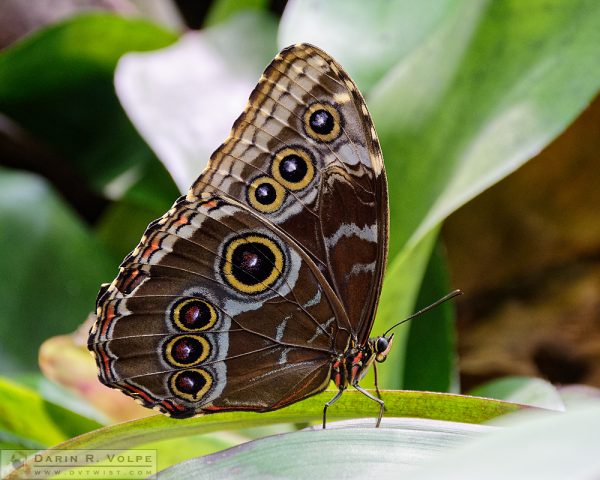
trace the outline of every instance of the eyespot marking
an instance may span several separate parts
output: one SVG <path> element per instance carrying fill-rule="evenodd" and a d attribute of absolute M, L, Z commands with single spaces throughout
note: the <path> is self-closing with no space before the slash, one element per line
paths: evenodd
<path fill-rule="evenodd" d="M 264 292 L 280 278 L 285 267 L 284 255 L 278 244 L 273 240 L 263 235 L 252 234 L 235 238 L 229 241 L 224 248 L 223 258 L 220 264 L 220 270 L 227 283 L 236 290 L 244 293 L 251 294 Z"/>
<path fill-rule="evenodd" d="M 330 142 L 336 139 L 341 134 L 341 117 L 338 111 L 333 105 L 326 103 L 321 103 L 317 102 L 312 104 L 305 112 L 303 118 L 305 131 L 309 137 L 320 142 Z"/>
<path fill-rule="evenodd" d="M 213 327 L 217 321 L 218 317 L 216 310 L 209 302 L 198 298 L 188 297 L 177 301 L 172 308 L 170 318 L 175 327 L 182 331 L 191 332 L 198 332 L 207 330 Z"/>
<path fill-rule="evenodd" d="M 273 178 L 286 188 L 293 191 L 301 190 L 310 184 L 314 177 L 315 170 L 313 160 L 311 156 L 305 149 L 298 147 L 288 147 L 278 151 L 274 158 L 271 169 Z"/>
<path fill-rule="evenodd" d="M 187 369 L 189 370 L 178 371 L 171 375 L 168 382 L 171 392 L 176 396 L 184 400 L 191 402 L 196 402 L 203 398 L 208 392 L 213 384 L 213 380 L 210 374 L 205 369 Z"/>
<path fill-rule="evenodd" d="M 199 335 L 179 335 L 171 338 L 165 345 L 164 350 L 164 357 L 168 364 L 178 367 L 189 367 L 198 365 L 209 356 L 211 349 L 209 342 L 203 337 Z"/>
<path fill-rule="evenodd" d="M 271 213 L 277 211 L 281 206 L 285 198 L 285 191 L 281 184 L 270 177 L 264 176 L 254 179 L 247 189 L 247 199 L 251 206 L 263 213 Z"/>

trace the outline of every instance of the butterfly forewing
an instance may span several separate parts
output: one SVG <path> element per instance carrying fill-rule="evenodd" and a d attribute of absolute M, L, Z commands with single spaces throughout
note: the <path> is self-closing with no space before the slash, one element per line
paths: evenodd
<path fill-rule="evenodd" d="M 212 156 L 207 168 L 191 188 L 195 192 L 217 190 L 235 198 L 280 227 L 311 255 L 344 306 L 353 330 L 361 342 L 366 340 L 374 315 L 386 259 L 388 227 L 387 189 L 380 147 L 365 102 L 355 85 L 334 60 L 316 47 L 300 45 L 283 50 L 267 68 L 250 98 L 247 108 L 235 123 L 228 139 Z"/>

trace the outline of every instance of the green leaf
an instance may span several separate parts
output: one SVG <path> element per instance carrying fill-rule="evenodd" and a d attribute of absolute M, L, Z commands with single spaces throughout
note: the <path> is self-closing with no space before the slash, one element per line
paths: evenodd
<path fill-rule="evenodd" d="M 600 54 L 600 3 L 583 0 L 568 2 L 553 1 L 550 9 L 546 0 L 519 1 L 503 0 L 491 2 L 459 2 L 439 30 L 392 71 L 370 92 L 369 105 L 373 112 L 384 151 L 390 179 L 391 214 L 394 228 L 391 246 L 392 257 L 409 242 L 416 242 L 454 210 L 520 166 L 561 133 L 592 100 L 600 88 L 600 65 L 596 60 Z"/>
<path fill-rule="evenodd" d="M 101 448 L 108 445 L 113 445 L 117 448 L 124 446 L 132 447 L 142 441 L 147 442 L 186 434 L 253 427 L 278 423 L 303 422 L 321 422 L 324 404 L 335 395 L 335 391 L 328 391 L 280 410 L 264 413 L 238 412 L 226 412 L 215 415 L 202 416 L 187 420 L 176 420 L 160 415 L 154 416 L 103 428 L 96 432 L 66 442 L 74 448 Z M 381 426 L 385 426 L 386 418 L 404 416 L 470 423 L 482 423 L 502 415 L 520 410 L 522 406 L 512 403 L 461 395 L 426 392 L 396 391 L 382 391 L 382 397 L 386 405 L 386 412 Z M 328 410 L 328 421 L 361 417 L 369 417 L 373 426 L 379 410 L 379 406 L 357 391 L 347 391 L 338 402 Z"/>
<path fill-rule="evenodd" d="M 389 265 L 387 271 L 377 316 L 372 332 L 373 335 L 381 334 L 394 324 L 406 317 L 408 312 L 413 310 L 415 299 L 437 238 L 437 231 L 432 231 L 420 242 L 401 252 L 393 263 Z M 404 324 L 394 330 L 394 343 L 385 363 L 378 368 L 380 386 L 387 388 L 391 385 L 403 385 L 404 373 L 406 366 L 406 345 L 410 331 L 410 325 Z"/>
<path fill-rule="evenodd" d="M 565 406 L 560 394 L 552 384 L 542 379 L 516 376 L 511 376 L 493 380 L 472 390 L 470 394 L 482 397 L 492 398 L 534 406 L 542 408 L 558 410 L 564 410 Z"/>
<path fill-rule="evenodd" d="M 2 361 L 0 371 L 4 372 L 37 369 L 37 352 L 42 341 L 51 336 L 72 331 L 81 323 L 94 308 L 94 302 L 100 283 L 113 277 L 116 270 L 117 260 L 106 253 L 102 246 L 67 206 L 56 195 L 43 180 L 34 175 L 0 170 L 0 223 L 6 227 L 0 230 L 0 339 Z"/>
<path fill-rule="evenodd" d="M 387 428 L 377 429 L 371 428 L 362 421 L 326 430 L 304 431 L 264 438 L 203 458 L 198 458 L 172 467 L 159 473 L 161 479 L 197 478 L 260 479 L 276 474 L 285 478 L 398 478 L 403 474 L 410 474 L 417 466 L 426 464 L 440 455 L 445 451 L 463 443 L 494 431 L 494 427 L 417 419 L 395 419 L 387 423 Z"/>
<path fill-rule="evenodd" d="M 403 372 L 402 386 L 407 389 L 445 392 L 458 391 L 458 368 L 456 356 L 456 340 L 454 318 L 454 306 L 452 302 L 448 302 L 413 320 L 408 323 L 409 332 L 406 347 L 406 366 Z M 416 310 L 426 307 L 449 292 L 449 285 L 448 274 L 444 258 L 441 251 L 441 247 L 438 243 L 429 261 L 417 300 Z M 516 399 L 505 399 L 518 402 Z"/>
<path fill-rule="evenodd" d="M 377 0 L 366 2 L 362 0 L 340 0 L 324 2 L 317 0 L 293 0 L 288 3 L 281 20 L 278 45 L 282 48 L 292 44 L 304 42 L 312 43 L 327 51 L 347 70 L 363 92 L 369 91 L 391 68 L 417 48 L 435 31 L 453 9 L 458 0 L 439 0 L 435 2 L 425 2 Z"/>
<path fill-rule="evenodd" d="M 332 398 L 335 392 L 327 391 L 321 394 L 279 410 L 266 413 L 236 412 L 226 412 L 215 415 L 207 415 L 184 420 L 177 420 L 159 415 L 106 427 L 79 436 L 57 445 L 55 449 L 129 449 L 152 442 L 200 433 L 208 433 L 223 430 L 239 429 L 280 423 L 321 422 L 324 403 Z M 505 414 L 520 410 L 524 407 L 517 404 L 466 396 L 425 392 L 395 391 L 382 391 L 382 397 L 386 404 L 386 413 L 381 426 L 396 422 L 395 416 L 407 416 L 468 423 L 481 423 Z M 328 420 L 362 417 L 370 417 L 370 424 L 374 425 L 379 406 L 356 391 L 347 391 L 337 403 L 328 410 Z M 5 478 L 16 478 L 17 472 Z"/>
<path fill-rule="evenodd" d="M 126 52 L 152 50 L 166 46 L 175 40 L 176 36 L 147 21 L 104 14 L 92 14 L 73 18 L 39 31 L 0 53 L 0 111 L 11 117 L 38 139 L 66 158 L 89 183 L 96 188 L 104 187 L 114 177 L 141 162 L 151 162 L 155 157 L 137 134 L 118 103 L 112 82 L 114 69 L 119 58 Z"/>
<path fill-rule="evenodd" d="M 12 447 L 17 448 L 38 448 L 58 443 L 80 434 L 99 428 L 100 424 L 46 400 L 34 391 L 11 382 L 4 378 L 0 378 L 0 444 L 4 448 Z"/>
<path fill-rule="evenodd" d="M 503 0 L 492 2 L 460 2 L 435 33 L 392 71 L 370 92 L 369 105 L 374 115 L 384 152 L 390 183 L 390 202 L 392 225 L 390 249 L 390 272 L 397 271 L 399 262 L 406 262 L 405 252 L 436 228 L 443 219 L 474 196 L 516 169 L 556 137 L 585 107 L 600 88 L 600 65 L 596 60 L 600 54 L 600 4 L 586 1 L 554 2 L 550 9 L 545 1 L 518 2 Z M 383 308 L 378 325 L 393 325 L 406 302 L 387 292 L 399 289 L 393 276 L 388 275 L 381 300 L 392 304 Z M 384 383 L 386 387 L 403 385 L 399 383 Z M 421 272 L 412 271 L 417 280 Z M 394 316 L 384 314 L 393 310 Z"/>

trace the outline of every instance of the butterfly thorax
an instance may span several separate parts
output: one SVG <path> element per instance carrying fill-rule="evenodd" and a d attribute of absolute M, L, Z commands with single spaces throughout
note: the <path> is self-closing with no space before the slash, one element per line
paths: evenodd
<path fill-rule="evenodd" d="M 376 361 L 380 363 L 385 361 L 390 350 L 393 340 L 393 334 L 389 337 L 381 336 L 369 339 L 365 345 L 360 345 L 353 342 L 347 350 L 335 360 L 332 366 L 331 378 L 339 389 L 344 389 L 349 385 L 357 385 L 366 374 L 370 366 Z"/>

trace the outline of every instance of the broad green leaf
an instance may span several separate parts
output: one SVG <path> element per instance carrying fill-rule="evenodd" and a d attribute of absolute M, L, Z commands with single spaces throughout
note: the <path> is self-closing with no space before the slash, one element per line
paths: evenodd
<path fill-rule="evenodd" d="M 118 60 L 125 52 L 152 50 L 166 46 L 176 40 L 174 35 L 149 22 L 105 14 L 91 14 L 73 18 L 39 31 L 0 53 L 0 111 L 17 121 L 20 125 L 71 163 L 92 187 L 102 188 L 116 176 L 135 165 L 154 161 L 153 155 L 135 131 L 119 105 L 113 86 L 113 73 Z"/>
<path fill-rule="evenodd" d="M 377 316 L 372 332 L 372 336 L 381 334 L 394 324 L 406 317 L 408 313 L 414 310 L 415 299 L 437 238 L 437 231 L 432 231 L 417 244 L 406 249 L 389 265 L 387 271 Z M 380 386 L 388 389 L 390 385 L 403 385 L 404 371 L 406 367 L 406 345 L 410 331 L 410 325 L 404 324 L 394 329 L 394 343 L 385 363 L 378 368 Z"/>
<path fill-rule="evenodd" d="M 234 121 L 241 113 L 262 71 L 276 52 L 275 40 L 276 24 L 272 16 L 262 12 L 247 12 L 209 29 L 184 35 L 175 45 L 159 52 L 128 54 L 120 62 L 116 72 L 115 83 L 120 100 L 138 130 L 164 163 L 181 191 L 185 192 L 205 167 L 211 154 L 226 138 Z"/>
<path fill-rule="evenodd" d="M 395 68 L 370 92 L 369 104 L 374 115 L 383 148 L 390 181 L 390 201 L 392 222 L 390 271 L 394 271 L 404 252 L 412 243 L 418 243 L 450 213 L 470 199 L 517 168 L 551 141 L 583 110 L 600 88 L 600 65 L 596 60 L 600 52 L 600 4 L 588 1 L 552 2 L 552 9 L 543 1 L 520 2 L 504 0 L 492 2 L 461 2 L 440 29 Z M 385 291 L 398 288 L 389 274 L 382 298 L 393 303 L 384 310 L 402 311 L 402 304 Z M 391 325 L 398 316 L 380 316 L 379 323 Z"/>
<path fill-rule="evenodd" d="M 38 348 L 43 341 L 50 336 L 73 331 L 94 308 L 94 302 L 100 283 L 113 277 L 118 260 L 108 254 L 99 242 L 45 182 L 37 176 L 5 170 L 0 170 L 0 233 L 0 330 L 1 357 L 0 370 L 4 372 L 36 369 Z"/>
<path fill-rule="evenodd" d="M 417 318 L 408 323 L 409 333 L 406 345 L 406 366 L 403 372 L 404 376 L 402 383 L 405 389 L 446 392 L 459 391 L 458 380 L 458 368 L 456 354 L 456 340 L 454 318 L 454 307 L 452 300 Z M 416 310 L 426 307 L 449 292 L 449 285 L 448 274 L 439 243 L 429 261 L 417 300 Z M 517 399 L 504 399 L 517 402 Z"/>
<path fill-rule="evenodd" d="M 471 390 L 470 394 L 477 396 L 492 398 L 534 406 L 542 408 L 558 410 L 564 410 L 565 406 L 557 389 L 550 383 L 544 380 L 537 378 L 513 376 L 514 377 L 506 377 L 494 380 Z"/>
<path fill-rule="evenodd" d="M 552 9 L 543 0 L 524 2 L 502 0 L 494 2 L 465 2 L 448 17 L 445 26 L 398 66 L 371 91 L 370 105 L 374 114 L 390 173 L 390 195 L 393 218 L 403 219 L 394 223 L 393 254 L 409 241 L 416 241 L 458 207 L 517 168 L 546 145 L 568 125 L 594 97 L 600 87 L 600 65 L 595 60 L 600 52 L 600 30 L 596 28 L 600 17 L 600 4 L 583 0 L 565 3 L 554 0 Z"/>
<path fill-rule="evenodd" d="M 4 378 L 0 378 L 0 447 L 5 448 L 39 448 L 62 442 L 74 436 L 99 428 L 100 424 L 46 400 L 34 391 L 14 383 Z"/>
<path fill-rule="evenodd" d="M 285 478 L 398 478 L 403 474 L 407 474 L 441 455 L 444 451 L 455 448 L 469 440 L 473 441 L 485 434 L 491 434 L 497 429 L 487 426 L 418 419 L 394 419 L 386 428 L 374 429 L 364 422 L 355 422 L 327 430 L 303 431 L 264 438 L 202 458 L 197 458 L 170 468 L 159 474 L 161 479 L 198 478 L 259 479 L 274 476 Z"/>
<path fill-rule="evenodd" d="M 186 420 L 176 420 L 160 415 L 144 418 L 99 429 L 69 440 L 55 447 L 57 449 L 130 449 L 147 443 L 200 433 L 207 433 L 224 430 L 239 429 L 280 423 L 321 422 L 324 403 L 332 398 L 335 392 L 327 391 L 320 394 L 282 409 L 266 413 L 236 412 L 228 412 L 197 417 Z M 468 423 L 481 423 L 505 414 L 517 411 L 524 408 L 518 404 L 466 396 L 426 392 L 396 391 L 382 391 L 382 397 L 386 404 L 386 413 L 382 423 L 384 428 L 388 421 L 393 423 L 397 420 L 392 417 L 407 416 Z M 342 397 L 328 412 L 328 421 L 361 417 L 368 417 L 373 426 L 378 412 L 378 406 L 357 391 L 347 391 Z M 17 471 L 5 478 L 16 478 Z"/>
<path fill-rule="evenodd" d="M 390 1 L 386 0 L 377 0 L 366 2 L 359 0 L 340 0 L 324 2 L 317 0 L 289 0 L 281 20 L 278 38 L 280 49 L 292 44 L 306 42 L 315 44 L 336 58 L 350 74 L 361 90 L 365 92 L 375 85 L 395 64 L 415 50 L 433 32 L 442 24 L 459 0 Z"/>
<path fill-rule="evenodd" d="M 600 471 L 598 431 L 600 431 L 600 405 L 597 401 L 592 404 L 584 405 L 571 409 L 564 413 L 524 412 L 509 416 L 496 424 L 505 427 L 443 454 L 411 475 L 412 480 L 444 479 L 477 480 L 484 478 L 492 480 L 503 479 L 583 480 L 600 478 Z"/>

